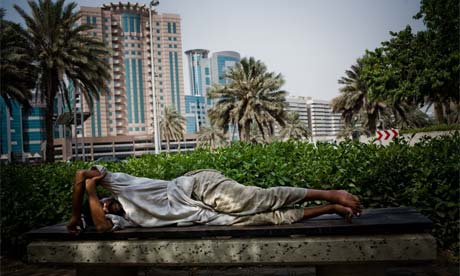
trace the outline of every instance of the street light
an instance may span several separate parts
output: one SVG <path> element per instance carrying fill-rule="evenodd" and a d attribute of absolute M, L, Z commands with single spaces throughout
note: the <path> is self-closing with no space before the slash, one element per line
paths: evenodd
<path fill-rule="evenodd" d="M 154 127 L 154 140 L 155 154 L 159 154 L 160 152 L 160 145 L 159 130 L 157 116 L 157 101 L 155 89 L 154 84 L 154 65 L 153 60 L 154 62 L 153 53 L 153 41 L 152 18 L 152 9 L 160 4 L 158 0 L 154 0 L 150 2 L 149 7 L 149 19 L 150 41 L 150 50 L 151 72 L 151 82 L 153 101 L 153 111 L 154 123 L 153 121 Z"/>

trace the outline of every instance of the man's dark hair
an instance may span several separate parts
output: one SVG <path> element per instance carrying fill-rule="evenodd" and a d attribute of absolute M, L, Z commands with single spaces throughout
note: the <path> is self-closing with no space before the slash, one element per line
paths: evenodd
<path fill-rule="evenodd" d="M 123 207 L 119 201 L 112 197 L 110 197 L 109 200 L 107 207 L 109 211 L 109 214 L 112 214 L 124 217 L 125 213 L 126 214 L 123 208 Z"/>

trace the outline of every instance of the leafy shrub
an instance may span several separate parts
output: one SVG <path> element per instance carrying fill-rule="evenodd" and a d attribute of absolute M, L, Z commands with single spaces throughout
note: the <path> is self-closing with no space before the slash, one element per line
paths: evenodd
<path fill-rule="evenodd" d="M 402 139 L 398 139 L 385 147 L 380 145 L 359 143 L 348 140 L 339 144 L 319 143 L 315 145 L 301 142 L 277 142 L 267 145 L 257 145 L 237 143 L 229 147 L 220 148 L 212 152 L 202 149 L 175 155 L 146 155 L 123 162 L 104 164 L 109 170 L 123 172 L 138 176 L 161 179 L 172 179 L 192 170 L 207 168 L 216 169 L 241 183 L 263 187 L 290 186 L 324 189 L 345 189 L 360 196 L 365 207 L 413 206 L 434 221 L 434 233 L 442 247 L 458 252 L 460 176 L 460 136 L 458 132 L 452 136 L 424 140 L 412 146 Z M 31 229 L 66 221 L 70 217 L 72 181 L 73 175 L 78 169 L 89 168 L 93 163 L 76 162 L 35 165 L 7 165 L 0 168 L 2 182 L 0 191 L 2 248 L 10 248 L 19 242 L 22 234 Z"/>
<path fill-rule="evenodd" d="M 436 124 L 438 125 L 433 125 L 422 128 L 418 128 L 401 130 L 400 132 L 401 136 L 403 134 L 409 134 L 423 132 L 445 131 L 458 130 L 460 130 L 460 124 Z"/>

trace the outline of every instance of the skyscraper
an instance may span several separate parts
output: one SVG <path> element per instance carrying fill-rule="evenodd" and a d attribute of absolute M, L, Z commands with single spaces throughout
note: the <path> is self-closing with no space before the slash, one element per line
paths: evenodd
<path fill-rule="evenodd" d="M 188 66 L 190 78 L 190 90 L 192 96 L 206 96 L 207 88 L 211 86 L 210 61 L 208 55 L 209 51 L 204 49 L 195 49 L 184 52 L 187 56 L 188 60 Z"/>
<path fill-rule="evenodd" d="M 101 97 L 94 103 L 92 116 L 85 123 L 85 135 L 93 137 L 153 135 L 153 97 L 151 83 L 150 44 L 149 22 L 148 7 L 143 3 L 115 3 L 105 4 L 101 7 L 81 7 L 81 23 L 87 23 L 93 25 L 95 29 L 89 30 L 90 34 L 101 39 L 108 46 L 113 50 L 112 55 L 108 58 L 112 71 L 112 78 L 109 91 L 101 91 Z M 180 15 L 170 14 L 159 14 L 154 12 L 152 16 L 154 68 L 155 74 L 155 88 L 160 116 L 165 106 L 171 106 L 180 113 L 184 115 L 184 95 L 182 61 L 181 28 Z M 86 103 L 85 109 L 89 109 Z"/>
<path fill-rule="evenodd" d="M 240 53 L 233 51 L 223 51 L 219 52 L 212 53 L 212 61 L 211 65 L 212 71 L 212 83 L 217 83 L 223 85 L 227 84 L 230 81 L 225 78 L 225 72 L 230 68 L 235 66 L 240 60 Z"/>
<path fill-rule="evenodd" d="M 211 58 L 208 57 L 209 51 L 204 49 L 193 49 L 185 52 L 187 56 L 190 79 L 190 95 L 185 96 L 187 126 L 185 131 L 188 133 L 195 133 L 199 131 L 201 126 L 208 124 L 207 117 L 207 111 L 213 104 L 212 100 L 207 99 L 207 95 L 212 85 L 215 84 L 225 85 L 229 82 L 225 77 L 225 72 L 236 65 L 240 61 L 240 57 L 239 53 L 232 51 L 225 51 L 213 53 Z"/>

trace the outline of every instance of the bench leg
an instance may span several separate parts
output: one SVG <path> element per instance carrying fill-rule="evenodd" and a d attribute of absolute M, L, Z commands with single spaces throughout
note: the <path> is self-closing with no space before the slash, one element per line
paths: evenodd
<path fill-rule="evenodd" d="M 385 271 L 388 265 L 380 264 L 358 264 L 342 265 L 338 264 L 335 265 L 316 266 L 316 276 L 333 276 L 337 275 L 344 276 L 370 275 L 375 276 L 384 276 L 386 275 Z"/>
<path fill-rule="evenodd" d="M 138 272 L 137 267 L 127 267 L 112 265 L 105 265 L 107 266 L 99 265 L 77 265 L 76 270 L 76 276 L 101 276 L 105 275 L 108 276 L 137 276 Z"/>

